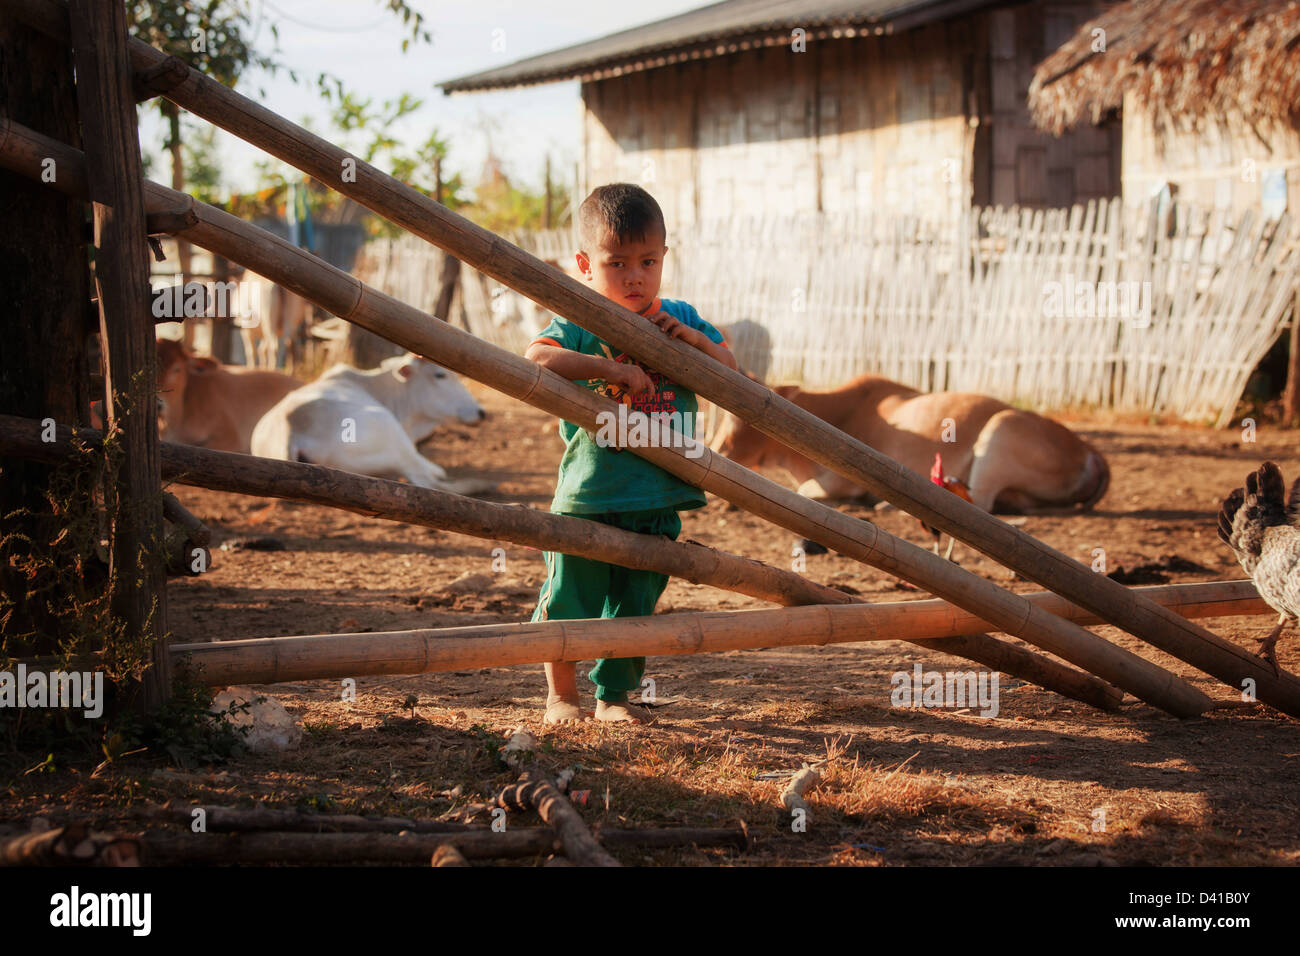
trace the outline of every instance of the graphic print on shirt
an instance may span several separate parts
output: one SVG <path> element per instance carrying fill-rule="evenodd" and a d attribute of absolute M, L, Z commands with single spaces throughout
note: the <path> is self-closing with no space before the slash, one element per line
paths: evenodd
<path fill-rule="evenodd" d="M 672 414 L 676 409 L 675 402 L 676 398 L 675 385 L 662 373 L 650 369 L 626 353 L 620 353 L 616 356 L 607 344 L 601 343 L 599 347 L 607 359 L 620 363 L 634 365 L 642 369 L 650 378 L 654 386 L 654 391 L 648 394 L 632 396 L 620 385 L 601 379 L 591 379 L 589 383 L 597 393 L 605 395 L 629 407 L 630 411 L 642 412 L 646 414 L 659 413 Z"/>

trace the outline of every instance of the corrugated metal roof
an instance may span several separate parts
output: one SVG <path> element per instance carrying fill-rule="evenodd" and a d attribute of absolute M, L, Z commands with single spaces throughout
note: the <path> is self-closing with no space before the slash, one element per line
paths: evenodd
<path fill-rule="evenodd" d="M 1017 0 L 725 0 L 676 16 L 439 84 L 445 93 L 495 89 L 578 78 L 598 79 L 688 60 L 728 54 L 752 48 L 789 43 L 793 29 L 804 28 L 808 40 L 892 33 L 987 6 L 1007 5 Z"/>

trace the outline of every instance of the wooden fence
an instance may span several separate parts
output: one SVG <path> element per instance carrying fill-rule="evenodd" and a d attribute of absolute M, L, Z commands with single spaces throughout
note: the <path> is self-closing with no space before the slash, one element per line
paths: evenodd
<path fill-rule="evenodd" d="M 658 369 L 792 448 L 1090 612 L 1237 688 L 1252 686 L 1258 700 L 1300 716 L 1300 681 L 1154 601 L 1111 580 L 917 475 L 773 392 L 612 305 L 593 290 L 342 150 L 138 40 L 128 40 L 120 7 L 115 21 L 92 21 L 92 40 L 76 33 L 77 55 L 126 46 L 134 75 L 119 62 L 108 106 L 82 115 L 134 123 L 134 100 L 125 93 L 155 84 L 178 105 L 259 146 L 401 226 Z M 112 195 L 114 213 L 134 205 L 135 236 L 113 237 L 96 206 L 96 232 L 102 249 L 135 248 L 139 275 L 146 275 L 145 233 L 169 232 L 285 286 L 325 310 L 449 368 L 589 430 L 617 407 L 613 401 L 386 295 L 294 245 L 175 190 L 139 180 L 137 132 L 126 128 L 116 150 L 103 148 L 90 161 L 80 150 L 0 115 L 0 166 L 41 182 L 50 162 L 63 172 L 50 186 L 79 197 Z M 761 518 L 906 580 L 1176 716 L 1197 716 L 1216 706 L 1210 696 L 1156 664 L 878 527 L 798 495 L 704 448 L 698 450 L 679 436 L 665 444 L 629 447 L 633 453 Z M 118 499 L 135 509 L 156 497 L 159 457 L 150 405 L 152 365 L 138 335 L 123 348 L 110 335 L 110 354 L 128 359 L 109 368 L 142 375 L 147 388 L 131 411 L 132 436 L 150 436 L 142 451 L 124 441 L 130 475 L 154 480 L 155 491 L 124 485 Z M 33 25 L 66 42 L 89 21 L 72 19 L 56 0 L 35 0 L 25 9 Z M 134 289 L 138 302 L 115 306 L 116 318 L 144 315 L 149 305 L 128 269 L 103 270 L 118 286 L 100 281 L 100 310 L 111 292 Z M 331 643 L 351 645 L 358 674 L 375 665 L 371 638 L 331 634 Z M 155 645 L 154 669 L 165 679 L 170 662 L 164 639 Z M 90 61 L 77 75 L 94 92 L 100 65 Z M 573 658 L 550 647 L 531 655 L 533 662 Z M 771 625 L 751 629 L 748 647 L 768 642 Z M 113 186 L 127 181 L 135 195 L 113 196 Z M 152 329 L 119 321 L 110 331 Z M 137 169 L 108 166 L 124 154 Z M 110 424 L 116 415 L 111 391 L 105 404 Z M 112 5 L 84 4 L 100 14 L 112 13 Z M 271 647 L 293 652 L 293 639 Z M 16 423 L 30 434 L 39 422 Z M 149 525 L 160 531 L 160 514 Z"/>
<path fill-rule="evenodd" d="M 1286 327 L 1294 298 L 1297 254 L 1291 225 L 1247 214 L 1238 221 L 1183 205 L 1160 211 L 1102 200 L 1063 210 L 974 209 L 956 225 L 938 226 L 915 219 L 860 214 L 787 216 L 709 222 L 671 236 L 663 292 L 690 301 L 708 320 L 724 328 L 743 365 L 767 381 L 827 388 L 869 371 L 927 390 L 977 391 L 1039 409 L 1077 406 L 1170 414 L 1227 425 L 1253 369 Z M 478 336 L 519 352 L 549 317 L 544 309 L 470 268 L 451 317 Z M 431 307 L 439 253 L 415 237 L 369 244 L 358 274 L 363 280 L 423 309 Z M 543 259 L 569 267 L 576 244 L 569 230 L 517 234 L 512 241 Z"/>

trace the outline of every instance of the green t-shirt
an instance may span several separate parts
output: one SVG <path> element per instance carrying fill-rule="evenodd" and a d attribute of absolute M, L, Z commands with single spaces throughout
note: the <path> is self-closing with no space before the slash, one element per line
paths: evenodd
<path fill-rule="evenodd" d="M 682 511 L 706 505 L 703 492 L 627 449 L 601 446 L 590 432 L 568 421 L 560 421 L 559 430 L 566 446 L 559 470 L 551 511 L 584 514 L 673 508 Z M 678 414 L 682 417 L 671 419 L 679 430 L 684 422 L 691 438 L 698 407 L 696 395 L 572 322 L 557 317 L 532 340 L 615 361 L 638 364 L 654 382 L 655 393 L 633 397 L 625 395 L 620 386 L 598 379 L 576 380 L 576 384 L 609 396 L 627 406 L 629 417 L 632 412 Z M 723 336 L 684 301 L 656 298 L 643 314 L 652 314 L 659 308 L 684 324 L 703 333 L 715 343 L 725 344 Z"/>

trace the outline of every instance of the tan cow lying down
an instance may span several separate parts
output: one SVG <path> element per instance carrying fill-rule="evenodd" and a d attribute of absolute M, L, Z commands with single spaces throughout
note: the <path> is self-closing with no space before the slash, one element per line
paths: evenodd
<path fill-rule="evenodd" d="M 179 341 L 157 339 L 159 393 L 161 401 L 161 436 L 164 440 L 214 449 L 249 454 L 252 430 L 266 412 L 302 383 L 287 374 L 222 364 L 211 358 L 192 355 Z"/>
<path fill-rule="evenodd" d="M 949 392 L 926 394 L 877 376 L 866 375 L 826 392 L 805 391 L 793 386 L 776 387 L 776 393 L 911 469 L 924 479 L 930 472 L 937 452 L 942 455 L 943 472 L 968 486 L 973 503 L 985 510 L 1018 511 L 1082 504 L 1088 510 L 1105 494 L 1110 474 L 1104 458 L 1066 427 L 1035 413 L 1017 410 L 997 399 L 976 394 Z M 727 413 L 710 446 L 732 460 L 749 467 L 783 467 L 800 483 L 799 493 L 812 498 L 850 498 L 866 495 L 865 490 Z"/>

